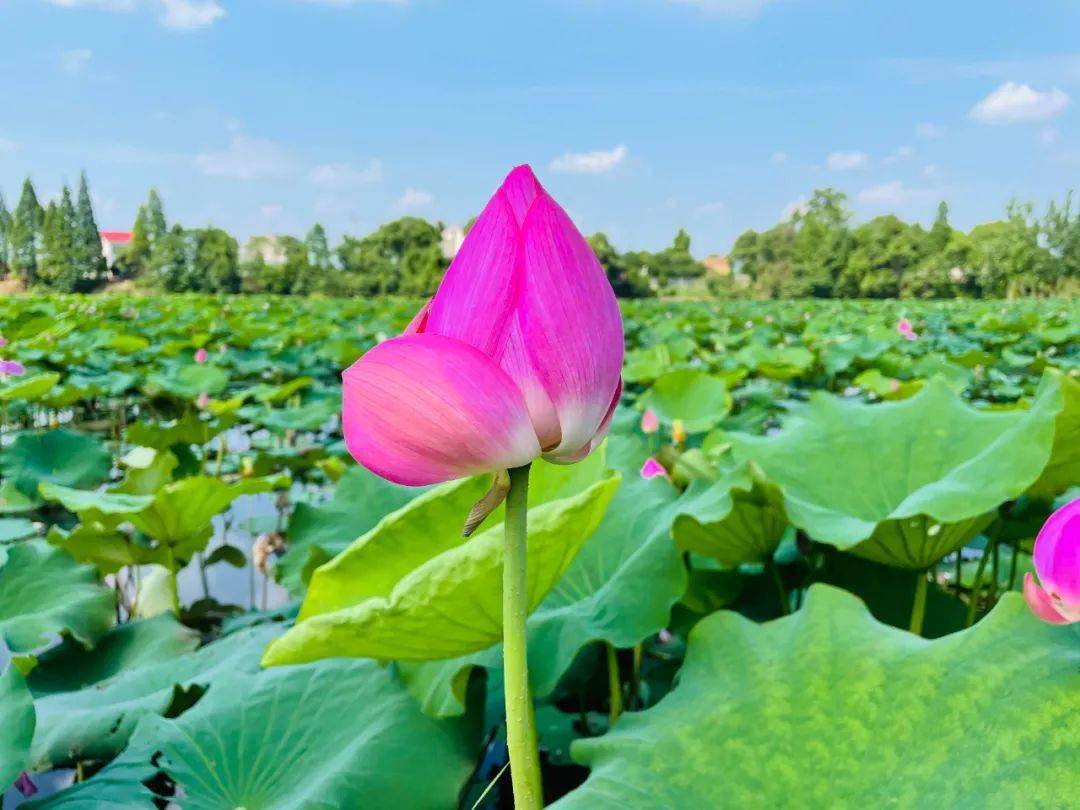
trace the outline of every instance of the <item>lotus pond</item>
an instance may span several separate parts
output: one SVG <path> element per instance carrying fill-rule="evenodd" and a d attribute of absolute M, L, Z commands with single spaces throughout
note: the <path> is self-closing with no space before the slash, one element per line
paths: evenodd
<path fill-rule="evenodd" d="M 1080 496 L 1080 302 L 1052 300 L 1005 302 L 627 302 L 624 397 L 603 450 L 568 468 L 535 462 L 529 491 L 528 646 L 546 800 L 560 807 L 1076 807 L 1080 770 L 1080 631 L 1039 622 L 1019 594 L 1036 533 L 1054 508 Z M 367 349 L 402 330 L 416 309 L 416 301 L 104 296 L 11 298 L 0 301 L 0 358 L 20 362 L 26 373 L 0 379 L 0 780 L 5 808 L 510 808 L 501 685 L 501 507 L 466 541 L 461 521 L 491 482 L 481 477 L 418 490 L 390 484 L 351 462 L 340 433 L 340 372 Z"/>

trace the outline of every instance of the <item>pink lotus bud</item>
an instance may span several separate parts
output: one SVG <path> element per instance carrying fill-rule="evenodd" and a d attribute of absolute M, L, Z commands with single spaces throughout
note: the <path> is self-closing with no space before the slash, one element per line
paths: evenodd
<path fill-rule="evenodd" d="M 543 189 L 528 166 L 515 168 L 486 206 L 450 266 L 434 298 L 423 307 L 401 336 L 378 344 L 343 374 L 343 428 L 349 452 L 368 469 L 399 484 L 424 485 L 482 472 L 522 466 L 539 456 L 561 464 L 581 460 L 602 441 L 621 393 L 622 324 L 615 296 L 599 262 L 568 216 Z"/>
<path fill-rule="evenodd" d="M 914 330 L 911 322 L 905 318 L 901 318 L 898 322 L 896 327 L 899 334 L 906 339 L 912 341 L 917 339 L 918 337 Z"/>
<path fill-rule="evenodd" d="M 1076 499 L 1054 512 L 1039 532 L 1034 547 L 1033 561 L 1041 586 L 1030 573 L 1025 574 L 1023 594 L 1033 612 L 1042 620 L 1055 624 L 1080 623 L 1080 499 Z"/>
<path fill-rule="evenodd" d="M 197 407 L 202 410 L 205 410 L 208 406 L 210 401 L 207 392 L 202 392 L 198 395 L 197 402 Z"/>
<path fill-rule="evenodd" d="M 208 353 L 205 347 L 200 347 L 196 352 L 194 356 L 195 363 L 201 364 L 206 362 L 208 358 Z"/>
<path fill-rule="evenodd" d="M 655 412 L 651 409 L 647 408 L 644 412 L 641 419 L 641 430 L 646 434 L 655 434 L 659 429 L 659 421 Z"/>
<path fill-rule="evenodd" d="M 0 359 L 0 375 L 11 376 L 22 376 L 25 372 L 24 366 L 20 363 L 15 361 Z"/>
<path fill-rule="evenodd" d="M 1 336 L 0 337 L 0 347 L 4 347 L 7 343 L 6 339 Z"/>
<path fill-rule="evenodd" d="M 640 471 L 641 477 L 647 480 L 660 476 L 667 477 L 667 470 L 654 458 L 650 457 L 644 463 Z"/>

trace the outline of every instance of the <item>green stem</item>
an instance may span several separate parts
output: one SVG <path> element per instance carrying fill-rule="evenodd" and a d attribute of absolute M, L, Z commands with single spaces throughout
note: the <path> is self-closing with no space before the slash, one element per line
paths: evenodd
<path fill-rule="evenodd" d="M 919 571 L 916 575 L 916 583 L 909 627 L 909 631 L 917 635 L 922 635 L 922 631 L 925 613 L 928 588 L 928 577 L 926 571 Z"/>
<path fill-rule="evenodd" d="M 173 611 L 176 616 L 180 617 L 180 605 L 178 593 L 176 561 L 174 553 L 171 546 L 166 546 L 166 563 L 169 573 L 169 581 Z"/>
<path fill-rule="evenodd" d="M 1019 549 L 1017 544 L 1013 544 L 1011 547 L 1012 552 L 1011 556 L 1008 583 L 1008 590 L 1012 591 L 1015 586 L 1017 570 L 1017 559 L 1019 555 Z"/>
<path fill-rule="evenodd" d="M 621 682 L 616 650 L 612 644 L 605 642 L 607 654 L 607 664 L 609 679 L 609 726 L 613 728 L 622 712 L 622 703 Z"/>
<path fill-rule="evenodd" d="M 508 746 L 515 810 L 537 810 L 543 806 L 542 782 L 535 725 L 535 715 L 529 688 L 526 622 L 528 609 L 527 596 L 527 510 L 529 466 L 509 470 L 510 488 L 507 495 L 504 527 L 505 539 L 503 567 L 503 636 L 504 686 Z"/>
<path fill-rule="evenodd" d="M 965 623 L 965 627 L 969 627 L 973 624 L 978 603 L 979 603 L 981 593 L 983 576 L 986 563 L 992 552 L 992 546 L 996 544 L 996 536 L 990 540 L 990 544 L 984 550 L 983 554 L 980 559 L 972 589 Z"/>
<path fill-rule="evenodd" d="M 643 657 L 643 643 L 639 642 L 633 646 L 633 666 L 631 684 L 631 697 L 630 708 L 635 709 L 640 709 L 641 705 L 641 681 Z"/>
<path fill-rule="evenodd" d="M 782 615 L 789 615 L 791 612 L 788 592 L 785 587 L 780 576 L 779 570 L 774 561 L 768 560 L 765 565 L 776 588 Z"/>

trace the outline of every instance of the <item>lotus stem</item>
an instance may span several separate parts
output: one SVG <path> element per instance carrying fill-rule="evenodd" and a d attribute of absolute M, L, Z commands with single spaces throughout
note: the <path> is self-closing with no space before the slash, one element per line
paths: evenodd
<path fill-rule="evenodd" d="M 527 510 L 529 465 L 509 470 L 510 487 L 507 497 L 504 527 L 505 541 L 503 567 L 503 636 L 504 686 L 508 748 L 515 810 L 539 810 L 543 805 L 543 792 L 535 724 L 535 715 L 529 687 L 526 622 L 528 610 L 527 577 Z"/>
<path fill-rule="evenodd" d="M 928 576 L 926 571 L 919 571 L 916 575 L 916 583 L 909 627 L 909 631 L 921 637 L 925 613 L 928 588 Z"/>
<path fill-rule="evenodd" d="M 609 727 L 614 726 L 622 712 L 622 705 L 621 682 L 616 649 L 612 644 L 605 642 L 609 680 Z"/>
<path fill-rule="evenodd" d="M 992 553 L 993 547 L 997 541 L 996 532 L 991 538 L 980 559 L 972 589 L 965 623 L 965 627 L 969 627 L 973 624 L 982 588 L 983 576 L 986 564 Z"/>
<path fill-rule="evenodd" d="M 776 589 L 782 615 L 789 615 L 791 611 L 788 592 L 783 583 L 778 568 L 773 560 L 770 559 L 766 561 L 765 565 L 774 584 Z"/>
<path fill-rule="evenodd" d="M 631 703 L 630 708 L 635 709 L 639 709 L 641 705 L 641 683 L 642 667 L 644 650 L 642 641 L 633 646 L 633 666 L 631 684 Z"/>

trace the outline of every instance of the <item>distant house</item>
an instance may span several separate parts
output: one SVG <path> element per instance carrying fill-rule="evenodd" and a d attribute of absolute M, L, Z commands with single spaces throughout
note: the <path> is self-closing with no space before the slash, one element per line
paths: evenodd
<path fill-rule="evenodd" d="M 465 238 L 465 233 L 463 227 L 452 225 L 442 229 L 441 236 L 440 250 L 444 258 L 453 260 L 463 243 Z"/>
<path fill-rule="evenodd" d="M 713 254 L 705 257 L 701 262 L 705 267 L 709 274 L 722 277 L 728 277 L 731 273 L 731 268 L 729 260 L 726 256 L 717 255 Z"/>
<path fill-rule="evenodd" d="M 240 260 L 246 262 L 260 258 L 265 265 L 272 266 L 282 266 L 287 262 L 287 256 L 285 246 L 277 235 L 252 237 L 240 251 Z"/>
<path fill-rule="evenodd" d="M 117 259 L 124 249 L 130 244 L 133 234 L 129 231 L 109 231 L 103 230 L 99 232 L 101 240 L 102 253 L 109 268 L 113 267 Z"/>

